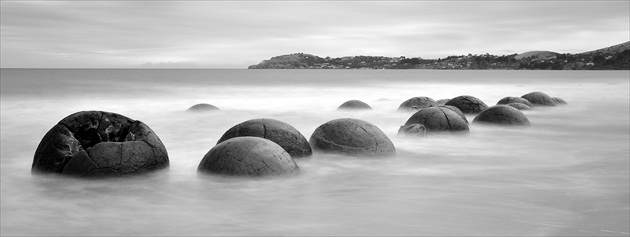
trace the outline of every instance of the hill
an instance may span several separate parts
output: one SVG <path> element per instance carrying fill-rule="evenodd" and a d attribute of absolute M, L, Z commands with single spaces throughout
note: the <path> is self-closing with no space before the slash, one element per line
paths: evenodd
<path fill-rule="evenodd" d="M 273 57 L 258 64 L 249 66 L 249 69 L 453 69 L 476 70 L 494 69 L 509 70 L 630 70 L 630 41 L 624 43 L 600 49 L 577 54 L 560 53 L 548 51 L 532 51 L 519 54 L 505 55 L 500 56 L 487 54 L 477 55 L 455 55 L 444 58 L 432 59 L 398 57 L 370 56 L 349 56 L 337 58 L 321 57 L 311 54 L 297 53 Z"/>

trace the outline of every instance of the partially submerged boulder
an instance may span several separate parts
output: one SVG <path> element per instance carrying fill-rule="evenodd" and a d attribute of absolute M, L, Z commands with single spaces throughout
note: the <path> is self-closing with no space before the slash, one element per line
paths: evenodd
<path fill-rule="evenodd" d="M 477 98 L 472 96 L 467 95 L 463 95 L 454 98 L 445 103 L 445 105 L 455 106 L 465 114 L 477 114 L 484 110 L 488 108 L 488 107 L 484 102 Z"/>
<path fill-rule="evenodd" d="M 552 99 L 556 105 L 564 105 L 568 104 L 564 99 L 557 97 L 552 97 Z"/>
<path fill-rule="evenodd" d="M 359 100 L 350 100 L 345 102 L 337 108 L 339 109 L 337 110 L 371 110 L 372 108 L 366 103 Z"/>
<path fill-rule="evenodd" d="M 497 102 L 497 105 L 504 104 L 506 105 L 512 103 L 519 103 L 527 105 L 528 107 L 532 107 L 532 103 L 526 99 L 519 97 L 505 97 L 503 98 Z"/>
<path fill-rule="evenodd" d="M 548 95 L 542 92 L 530 92 L 520 97 L 529 101 L 534 106 L 556 106 L 556 104 L 552 98 Z"/>
<path fill-rule="evenodd" d="M 519 110 L 531 110 L 531 107 L 525 104 L 519 103 L 509 103 L 505 105 L 513 107 Z"/>
<path fill-rule="evenodd" d="M 318 151 L 332 153 L 354 156 L 367 156 L 374 157 L 394 155 L 396 151 L 394 145 L 388 137 L 376 126 L 363 120 L 348 118 L 332 120 L 323 124 L 316 128 L 309 141 L 313 149 Z"/>
<path fill-rule="evenodd" d="M 468 132 L 469 128 L 467 122 L 463 120 L 461 116 L 452 110 L 444 107 L 432 107 L 423 109 L 415 113 L 409 118 L 405 124 L 407 126 L 414 124 L 421 124 L 425 127 L 428 134 L 442 132 Z"/>
<path fill-rule="evenodd" d="M 522 112 L 515 108 L 510 106 L 504 105 L 496 105 L 489 108 L 478 115 L 474 118 L 473 123 L 479 123 L 492 124 L 512 126 L 529 126 L 530 122 L 526 116 Z"/>
<path fill-rule="evenodd" d="M 187 110 L 187 111 L 192 112 L 203 112 L 216 111 L 220 109 L 215 106 L 210 104 L 203 103 L 198 104 L 194 105 L 188 109 Z"/>
<path fill-rule="evenodd" d="M 217 143 L 217 144 L 229 139 L 236 137 L 252 136 L 264 138 L 276 143 L 279 145 L 290 154 L 292 158 L 297 158 L 311 156 L 312 154 L 312 150 L 309 143 L 303 135 L 296 129 L 292 126 L 284 122 L 278 120 L 266 118 L 262 118 L 258 119 L 254 119 L 243 122 L 234 126 L 224 133 Z"/>
<path fill-rule="evenodd" d="M 426 129 L 424 125 L 420 124 L 411 124 L 409 125 L 404 125 L 400 127 L 397 134 L 400 135 L 405 135 L 422 137 L 426 136 Z"/>
<path fill-rule="evenodd" d="M 236 137 L 224 141 L 213 147 L 202 159 L 198 167 L 198 172 L 204 172 L 227 175 L 256 177 L 259 176 L 273 176 L 297 173 L 299 169 L 296 163 L 286 151 L 277 144 L 269 140 L 258 137 Z"/>
<path fill-rule="evenodd" d="M 404 102 L 399 106 L 398 111 L 413 111 L 429 107 L 437 107 L 438 103 L 436 101 L 429 97 L 425 97 L 419 96 L 421 97 L 414 97 L 409 99 Z"/>
<path fill-rule="evenodd" d="M 114 113 L 99 111 L 82 111 L 70 115 L 60 121 L 48 131 L 41 141 L 35 153 L 32 168 L 32 172 L 55 173 L 65 175 L 82 177 L 118 176 L 145 172 L 168 167 L 169 161 L 166 149 L 156 134 L 143 122 Z"/>

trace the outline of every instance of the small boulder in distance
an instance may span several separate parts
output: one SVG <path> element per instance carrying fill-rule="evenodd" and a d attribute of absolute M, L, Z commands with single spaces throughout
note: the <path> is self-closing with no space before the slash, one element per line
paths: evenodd
<path fill-rule="evenodd" d="M 340 105 L 337 109 L 340 110 L 372 110 L 372 108 L 366 103 L 362 101 L 358 100 L 349 100 Z"/>

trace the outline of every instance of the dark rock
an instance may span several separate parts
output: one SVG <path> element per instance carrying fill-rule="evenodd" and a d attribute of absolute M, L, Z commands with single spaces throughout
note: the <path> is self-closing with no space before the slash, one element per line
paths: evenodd
<path fill-rule="evenodd" d="M 466 95 L 462 95 L 454 98 L 445 103 L 445 105 L 455 106 L 465 114 L 477 114 L 484 110 L 488 108 L 488 107 L 484 102 L 479 99 L 475 97 Z"/>
<path fill-rule="evenodd" d="M 337 110 L 371 110 L 372 108 L 367 104 L 359 100 L 350 100 L 345 102 L 337 108 L 339 109 Z"/>
<path fill-rule="evenodd" d="M 274 176 L 300 172 L 298 166 L 288 153 L 281 147 L 277 144 L 269 140 L 258 137 L 235 137 L 222 142 L 213 147 L 203 158 L 198 167 L 198 171 L 219 174 L 241 176 Z"/>
<path fill-rule="evenodd" d="M 555 106 L 556 104 L 552 98 L 546 94 L 542 92 L 531 92 L 520 97 L 526 99 L 534 106 Z"/>
<path fill-rule="evenodd" d="M 564 105 L 568 104 L 564 99 L 557 97 L 552 97 L 552 99 L 556 105 Z"/>
<path fill-rule="evenodd" d="M 443 105 L 448 101 L 451 99 L 441 99 L 436 101 L 438 104 L 439 105 Z"/>
<path fill-rule="evenodd" d="M 525 104 L 519 103 L 507 103 L 509 104 L 505 104 L 507 105 L 515 108 L 519 110 L 531 110 L 531 107 Z"/>
<path fill-rule="evenodd" d="M 423 109 L 415 113 L 409 118 L 405 124 L 405 126 L 416 124 L 421 124 L 425 126 L 427 134 L 442 132 L 468 132 L 469 128 L 467 122 L 463 120 L 461 116 L 452 110 L 447 108 L 441 107 L 432 107 Z"/>
<path fill-rule="evenodd" d="M 489 108 L 478 115 L 474 118 L 473 123 L 482 123 L 503 125 L 514 126 L 529 126 L 530 124 L 528 119 L 522 112 L 515 108 L 510 106 L 504 105 L 496 105 Z"/>
<path fill-rule="evenodd" d="M 426 136 L 426 129 L 424 125 L 420 124 L 411 124 L 409 125 L 405 125 L 401 126 L 398 132 L 398 135 L 406 135 L 422 137 Z"/>
<path fill-rule="evenodd" d="M 210 104 L 201 103 L 193 106 L 188 109 L 187 110 L 187 111 L 194 112 L 200 112 L 215 111 L 220 109 Z"/>
<path fill-rule="evenodd" d="M 65 175 L 84 177 L 111 176 L 117 176 L 129 174 L 141 173 L 157 169 L 168 167 L 169 161 L 166 149 L 156 134 L 146 125 L 140 121 L 131 119 L 118 114 L 99 111 L 81 111 L 68 116 L 52 127 L 42 139 L 35 153 L 32 168 L 32 172 L 59 173 Z"/>
<path fill-rule="evenodd" d="M 229 139 L 236 137 L 242 137 L 246 136 L 259 137 L 267 139 L 278 144 L 294 158 L 306 157 L 312 155 L 312 150 L 307 140 L 299 131 L 289 124 L 274 119 L 264 118 L 259 119 L 254 119 L 243 122 L 234 126 L 224 133 L 217 143 L 217 144 Z"/>
<path fill-rule="evenodd" d="M 313 133 L 309 141 L 314 150 L 333 153 L 355 156 L 389 156 L 394 155 L 396 151 L 394 145 L 391 141 L 379 128 L 372 124 L 361 120 L 349 118 L 344 118 L 332 120 L 319 126 Z"/>
<path fill-rule="evenodd" d="M 423 108 L 432 107 L 437 107 L 438 103 L 434 100 L 432 98 L 426 97 L 414 97 L 407 100 L 400 105 L 398 109 L 400 111 L 411 111 L 418 110 Z"/>
<path fill-rule="evenodd" d="M 445 105 L 441 105 L 437 107 L 439 107 L 446 108 L 452 110 L 462 117 L 462 118 L 467 124 L 469 123 L 464 113 L 456 107 L 455 106 Z"/>
<path fill-rule="evenodd" d="M 533 106 L 531 102 L 526 99 L 519 97 L 505 97 L 503 98 L 497 102 L 497 105 L 504 104 L 506 105 L 512 103 L 519 103 L 527 105 L 528 107 L 532 107 Z"/>

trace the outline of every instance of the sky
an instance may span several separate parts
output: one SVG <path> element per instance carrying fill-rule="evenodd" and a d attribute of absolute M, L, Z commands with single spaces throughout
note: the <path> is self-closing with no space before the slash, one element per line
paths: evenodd
<path fill-rule="evenodd" d="M 0 67 L 5 68 L 244 68 L 275 56 L 296 53 L 306 53 L 324 57 L 337 57 L 363 55 L 395 57 L 402 56 L 435 59 L 452 55 L 483 54 L 505 55 L 537 50 L 545 50 L 563 53 L 580 53 L 630 41 L 630 0 L 606 1 L 478 1 L 467 0 L 445 1 L 192 1 L 1 1 L 0 28 Z"/>

